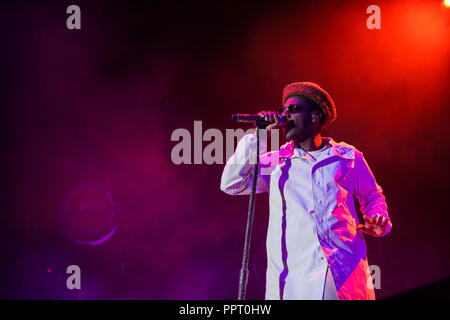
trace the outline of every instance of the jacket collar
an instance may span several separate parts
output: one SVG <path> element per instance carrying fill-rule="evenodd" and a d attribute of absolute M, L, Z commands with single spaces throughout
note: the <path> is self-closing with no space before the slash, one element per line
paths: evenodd
<path fill-rule="evenodd" d="M 322 138 L 331 146 L 329 148 L 321 159 L 322 160 L 333 156 L 337 156 L 346 159 L 355 159 L 355 149 L 354 147 L 343 142 L 337 143 L 332 138 L 326 137 Z M 295 145 L 293 141 L 289 141 L 280 148 L 279 153 L 279 158 L 294 158 L 298 157 L 300 158 L 304 157 L 303 155 L 303 151 L 300 151 L 301 149 Z"/>

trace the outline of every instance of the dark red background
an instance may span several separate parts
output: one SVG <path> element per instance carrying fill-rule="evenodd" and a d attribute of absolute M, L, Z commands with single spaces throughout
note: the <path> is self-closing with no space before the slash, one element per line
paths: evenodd
<path fill-rule="evenodd" d="M 376 1 L 381 9 L 381 30 L 366 29 L 366 9 L 372 1 L 294 1 L 157 2 L 125 1 L 8 1 L 0 5 L 2 126 L 1 287 L 1 298 L 174 299 L 235 299 L 237 292 L 248 197 L 230 197 L 219 190 L 222 165 L 174 165 L 171 161 L 171 133 L 178 128 L 186 128 L 193 134 L 193 120 L 201 120 L 204 128 L 238 128 L 228 119 L 233 112 L 251 113 L 280 107 L 282 87 L 293 81 L 315 81 L 334 97 L 339 118 L 324 134 L 358 147 L 364 154 L 386 195 L 393 224 L 392 233 L 381 239 L 367 238 L 369 263 L 381 266 L 381 289 L 376 291 L 378 299 L 450 277 L 448 196 L 449 72 L 449 10 L 439 1 Z M 92 247 L 75 244 L 61 231 L 58 208 L 72 188 L 83 183 L 97 183 L 110 191 L 121 210 L 119 229 L 104 245 Z M 264 298 L 264 245 L 267 222 L 267 196 L 257 196 L 248 298 Z M 66 268 L 75 263 L 82 269 L 82 290 L 77 292 L 66 289 Z M 81 7 L 82 30 L 66 29 L 66 8 L 73 3 Z"/>

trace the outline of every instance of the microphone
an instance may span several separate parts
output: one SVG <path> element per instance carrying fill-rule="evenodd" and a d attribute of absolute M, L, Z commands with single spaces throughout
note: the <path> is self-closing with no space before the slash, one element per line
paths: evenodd
<path fill-rule="evenodd" d="M 255 123 L 262 126 L 267 126 L 274 123 L 276 121 L 266 121 L 263 116 L 256 114 L 232 114 L 231 119 L 232 120 L 239 122 L 244 122 L 251 123 L 249 122 Z M 276 113 L 276 117 L 280 120 L 280 124 L 285 124 L 283 123 L 287 122 L 287 117 Z"/>

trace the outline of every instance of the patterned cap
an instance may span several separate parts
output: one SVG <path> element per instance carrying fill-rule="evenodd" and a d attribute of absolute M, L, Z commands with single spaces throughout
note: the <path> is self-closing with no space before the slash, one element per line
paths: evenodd
<path fill-rule="evenodd" d="M 283 99 L 282 101 L 283 105 L 288 98 L 294 96 L 298 96 L 305 97 L 315 102 L 320 108 L 322 112 L 323 116 L 323 127 L 324 127 L 332 123 L 336 118 L 336 108 L 334 103 L 330 95 L 323 89 L 318 85 L 314 83 L 310 82 L 295 82 L 297 83 L 292 83 L 286 86 L 283 91 Z"/>

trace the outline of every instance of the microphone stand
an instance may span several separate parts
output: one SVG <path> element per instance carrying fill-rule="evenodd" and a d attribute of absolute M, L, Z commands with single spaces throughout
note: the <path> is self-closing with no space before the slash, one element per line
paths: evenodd
<path fill-rule="evenodd" d="M 252 177 L 250 198 L 249 201 L 247 221 L 243 254 L 242 265 L 240 272 L 239 291 L 238 296 L 238 300 L 245 300 L 248 277 L 249 272 L 248 267 L 249 253 L 250 249 L 251 235 L 253 223 L 256 190 L 259 167 L 259 154 L 260 140 L 259 131 L 261 128 L 265 128 L 266 125 L 256 122 L 256 134 L 257 138 L 256 153 L 256 163 L 254 164 Z"/>

